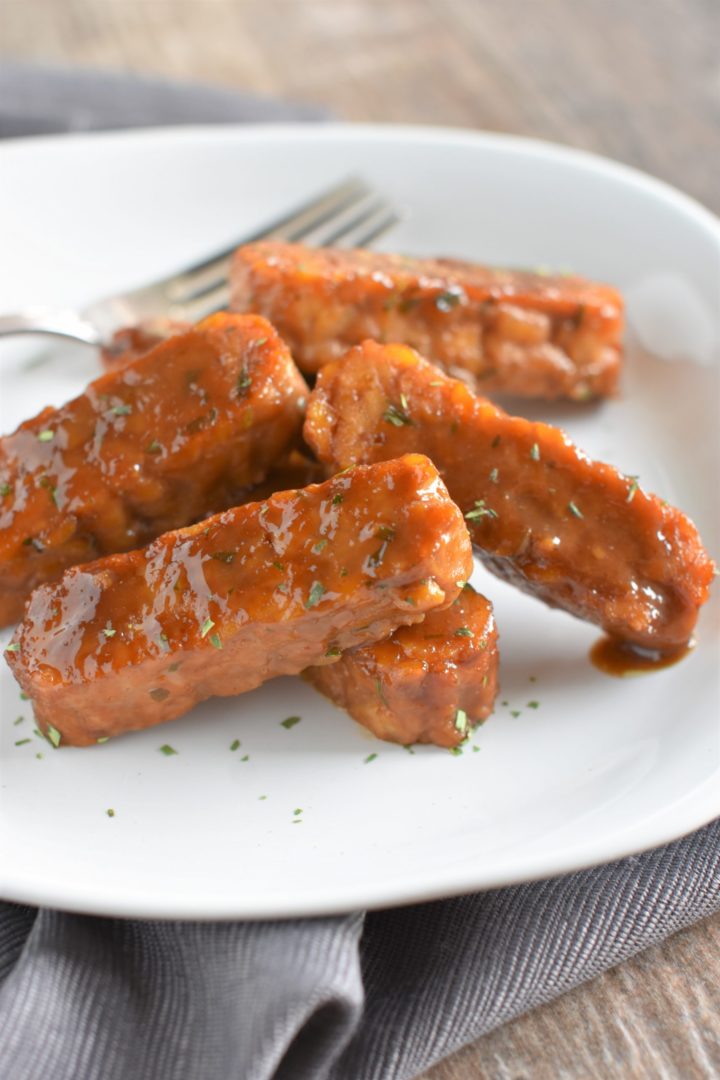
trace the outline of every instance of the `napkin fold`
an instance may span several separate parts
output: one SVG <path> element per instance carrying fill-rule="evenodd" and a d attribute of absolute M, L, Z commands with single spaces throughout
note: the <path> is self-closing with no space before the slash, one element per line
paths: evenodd
<path fill-rule="evenodd" d="M 251 923 L 158 922 L 97 918 L 0 902 L 0 1080 L 285 1080 L 409 1080 L 451 1052 L 538 1004 L 544 1003 L 680 929 L 720 910 L 720 824 L 719 820 L 680 841 L 648 853 L 565 877 L 410 907 L 331 918 Z M 178 123 L 322 119 L 321 110 L 263 100 L 226 90 L 123 75 L 4 63 L 0 69 L 0 136 Z"/>

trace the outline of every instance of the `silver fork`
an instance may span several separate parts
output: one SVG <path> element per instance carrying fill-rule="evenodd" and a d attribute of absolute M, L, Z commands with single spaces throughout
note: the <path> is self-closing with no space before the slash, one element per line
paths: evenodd
<path fill-rule="evenodd" d="M 224 250 L 167 278 L 119 295 L 93 302 L 80 311 L 31 308 L 15 313 L 0 316 L 0 337 L 22 334 L 41 334 L 58 336 L 97 346 L 108 340 L 117 328 L 135 325 L 147 319 L 167 319 L 194 322 L 213 312 L 226 307 L 229 299 L 228 275 L 232 253 L 241 244 L 270 238 L 319 246 L 363 247 L 369 245 L 399 221 L 400 216 L 387 201 L 372 191 L 364 181 L 352 177 L 254 233 L 240 239 Z"/>

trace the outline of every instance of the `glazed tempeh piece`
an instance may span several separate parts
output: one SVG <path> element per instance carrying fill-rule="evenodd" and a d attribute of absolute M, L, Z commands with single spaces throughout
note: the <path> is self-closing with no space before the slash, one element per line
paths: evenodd
<path fill-rule="evenodd" d="M 424 452 L 434 461 L 467 521 L 480 556 L 490 570 L 550 604 L 599 625 L 617 638 L 644 648 L 670 651 L 688 642 L 713 576 L 713 565 L 691 521 L 683 513 L 639 488 L 636 478 L 625 476 L 609 465 L 589 460 L 560 429 L 508 415 L 486 400 L 473 395 L 462 382 L 445 377 L 408 347 L 367 342 L 321 372 L 309 403 L 304 436 L 318 457 L 335 469 L 412 452 Z"/>
<path fill-rule="evenodd" d="M 504 393 L 531 397 L 585 400 L 616 393 L 622 351 L 623 301 L 616 289 L 577 277 L 492 269 L 457 260 L 411 258 L 362 250 L 313 249 L 266 240 L 239 248 L 234 257 L 231 274 L 233 309 L 259 312 L 270 319 L 287 342 L 300 369 L 313 373 L 366 339 L 406 343 L 453 376 L 462 378 L 481 393 Z"/>
<path fill-rule="evenodd" d="M 399 460 L 355 469 L 320 484 L 233 509 L 187 529 L 166 534 L 145 549 L 118 555 L 67 571 L 60 582 L 35 590 L 7 656 L 16 677 L 32 701 L 39 725 L 64 743 L 80 745 L 173 719 L 210 696 L 240 694 L 275 676 L 298 673 L 310 665 L 334 662 L 345 649 L 385 637 L 400 625 L 417 622 L 426 612 L 452 602 L 472 568 L 471 544 L 465 524 L 429 459 L 412 454 Z"/>
<path fill-rule="evenodd" d="M 379 738 L 404 744 L 427 743 L 452 748 L 465 740 L 474 726 L 489 717 L 498 689 L 498 664 L 497 633 L 490 603 L 467 583 L 456 600 L 448 607 L 428 613 L 422 623 L 399 628 L 385 640 L 345 652 L 337 663 L 308 669 L 303 675 L 309 682 Z"/>
<path fill-rule="evenodd" d="M 48 408 L 0 441 L 0 626 L 20 617 L 27 597 L 35 586 L 58 578 L 66 567 L 141 546 L 167 530 L 183 526 L 233 504 L 236 494 L 252 483 L 259 482 L 299 433 L 307 389 L 285 346 L 268 322 L 258 316 L 214 315 L 189 332 L 168 341 L 128 366 L 97 379 L 84 393 L 59 409 Z"/>
<path fill-rule="evenodd" d="M 192 324 L 165 318 L 147 319 L 136 325 L 123 327 L 114 332 L 109 342 L 102 346 L 100 353 L 103 366 L 110 370 L 125 366 L 144 356 L 155 347 L 172 337 L 192 329 Z"/>

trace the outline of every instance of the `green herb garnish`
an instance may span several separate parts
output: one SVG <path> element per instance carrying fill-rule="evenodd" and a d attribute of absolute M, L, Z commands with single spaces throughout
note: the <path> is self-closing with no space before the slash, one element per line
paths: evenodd
<path fill-rule="evenodd" d="M 498 484 L 499 480 L 499 473 L 497 468 L 493 468 L 489 475 L 489 480 L 494 484 Z"/>
<path fill-rule="evenodd" d="M 234 552 L 228 551 L 219 551 L 211 554 L 211 558 L 226 564 L 232 563 L 234 559 Z"/>
<path fill-rule="evenodd" d="M 210 637 L 210 641 L 214 648 L 219 649 L 219 650 L 223 649 L 223 644 L 221 639 L 218 633 L 213 633 Z"/>
<path fill-rule="evenodd" d="M 383 414 L 383 419 L 387 422 L 397 427 L 406 426 L 412 426 L 413 423 L 406 410 L 407 400 L 403 394 L 401 397 L 405 402 L 405 407 L 400 407 L 391 403 Z"/>
<path fill-rule="evenodd" d="M 583 514 L 573 501 L 568 502 L 568 508 L 572 515 L 577 518 L 581 519 L 585 516 Z"/>
<path fill-rule="evenodd" d="M 214 621 L 210 617 L 207 617 L 202 625 L 200 633 L 201 638 L 205 638 L 210 631 L 215 625 Z"/>
<path fill-rule="evenodd" d="M 540 706 L 540 702 L 536 700 L 535 700 L 527 702 L 527 707 L 534 709 L 538 709 Z"/>
<path fill-rule="evenodd" d="M 132 411 L 132 407 L 128 404 L 123 404 L 115 406 L 111 409 L 112 414 L 116 416 L 122 416 L 129 415 Z"/>
<path fill-rule="evenodd" d="M 377 753 L 371 753 L 365 758 L 363 763 L 366 764 L 370 763 L 375 760 L 377 759 L 378 755 Z"/>
<path fill-rule="evenodd" d="M 632 502 L 639 486 L 639 477 L 631 475 L 626 478 L 631 481 L 626 498 L 626 502 L 628 503 Z"/>
<path fill-rule="evenodd" d="M 530 452 L 530 456 L 532 460 L 536 461 L 536 462 L 540 460 L 540 451 L 539 446 L 537 442 L 535 442 L 532 447 Z"/>
<path fill-rule="evenodd" d="M 0 497 L 5 497 L 12 494 L 13 490 L 12 485 L 5 482 L 0 485 Z"/>
<path fill-rule="evenodd" d="M 318 604 L 327 590 L 323 584 L 318 581 L 313 581 L 307 601 L 305 603 L 305 608 L 309 609 Z"/>
<path fill-rule="evenodd" d="M 163 448 L 159 441 L 153 439 L 150 444 L 146 448 L 146 453 L 153 454 L 157 454 L 161 453 Z"/>
<path fill-rule="evenodd" d="M 289 730 L 296 725 L 301 722 L 301 716 L 291 716 L 281 721 L 281 726 L 286 729 Z"/>
<path fill-rule="evenodd" d="M 486 505 L 485 500 L 481 499 L 476 501 L 473 509 L 465 514 L 465 519 L 471 521 L 481 520 L 483 517 L 494 518 L 498 518 L 497 512 Z"/>
<path fill-rule="evenodd" d="M 237 397 L 246 397 L 252 384 L 252 379 L 247 370 L 243 370 L 238 377 L 236 387 Z"/>
<path fill-rule="evenodd" d="M 165 756 L 170 756 L 177 755 L 178 751 L 174 749 L 171 745 L 167 744 L 163 744 L 158 750 Z"/>
<path fill-rule="evenodd" d="M 17 747 L 27 744 L 31 742 L 31 738 L 24 738 L 19 740 L 15 741 L 14 745 Z"/>
<path fill-rule="evenodd" d="M 330 646 L 327 650 L 325 654 L 326 657 L 333 657 L 342 655 L 342 651 L 339 647 L 335 646 Z"/>
<path fill-rule="evenodd" d="M 249 755 L 247 754 L 240 759 L 242 763 L 243 762 L 247 762 L 249 759 Z"/>
<path fill-rule="evenodd" d="M 463 709 L 457 708 L 454 724 L 457 731 L 463 734 L 466 732 L 468 724 L 468 720 L 466 712 Z"/>
<path fill-rule="evenodd" d="M 455 632 L 455 636 L 466 637 L 474 637 L 473 631 L 468 628 L 463 626 L 456 629 Z"/>
<path fill-rule="evenodd" d="M 8 653 L 20 652 L 20 645 L 17 641 L 7 646 L 4 651 Z"/>
<path fill-rule="evenodd" d="M 54 437 L 54 431 L 47 429 L 40 432 L 37 437 L 39 442 L 47 442 L 51 441 Z"/>
<path fill-rule="evenodd" d="M 237 749 L 241 746 L 241 742 L 239 739 L 235 739 L 231 744 L 229 748 L 232 752 L 237 751 Z"/>
<path fill-rule="evenodd" d="M 59 747 L 61 740 L 61 734 L 53 725 L 48 723 L 46 726 L 46 731 L 47 737 L 55 749 Z"/>
<path fill-rule="evenodd" d="M 326 538 L 322 538 L 316 542 L 311 549 L 313 553 L 318 554 L 326 547 L 328 542 Z"/>
<path fill-rule="evenodd" d="M 462 289 L 457 286 L 451 286 L 449 289 L 439 294 L 435 299 L 435 305 L 441 312 L 448 312 L 461 303 L 465 295 Z"/>
<path fill-rule="evenodd" d="M 106 638 L 111 638 L 116 635 L 116 630 L 109 625 L 102 629 L 102 632 Z"/>
<path fill-rule="evenodd" d="M 101 736 L 103 737 L 98 737 L 96 741 L 99 744 L 103 744 L 109 741 L 109 736 Z"/>
<path fill-rule="evenodd" d="M 113 818 L 115 815 L 115 810 L 112 808 L 108 808 L 105 812 L 106 812 L 106 814 L 109 818 Z"/>
<path fill-rule="evenodd" d="M 344 500 L 344 496 L 340 494 L 335 494 L 332 500 L 332 505 L 338 505 L 342 504 Z"/>

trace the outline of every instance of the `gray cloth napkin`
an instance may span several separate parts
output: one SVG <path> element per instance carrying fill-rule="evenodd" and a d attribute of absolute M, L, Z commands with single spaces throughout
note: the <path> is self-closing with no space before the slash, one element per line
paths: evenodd
<path fill-rule="evenodd" d="M 263 923 L 187 923 L 105 919 L 31 909 L 0 901 L 0 1080 L 382 1080 L 409 1080 L 452 1051 L 538 1004 L 543 1003 L 720 908 L 720 820 L 678 842 L 649 853 L 559 879 L 394 910 L 322 919 Z M 255 100 L 232 92 L 115 75 L 30 68 L 5 64 L 0 72 L 0 133 L 4 135 L 166 123 L 318 118 L 318 111 Z"/>

